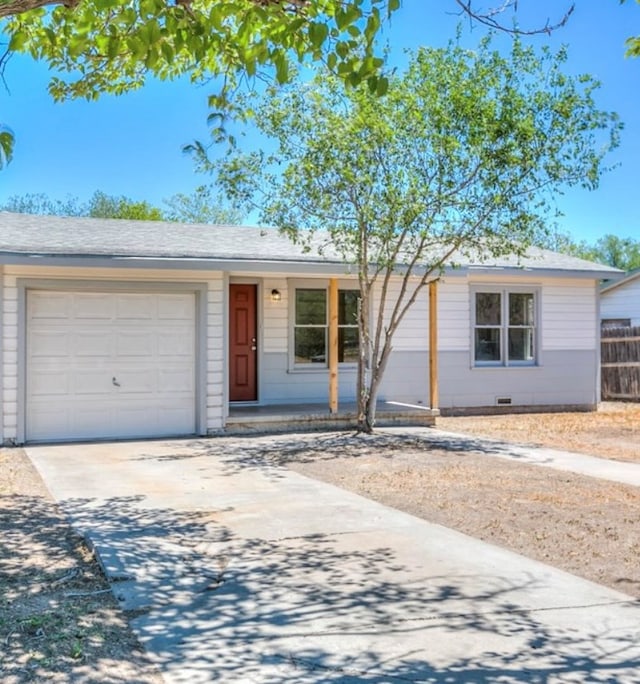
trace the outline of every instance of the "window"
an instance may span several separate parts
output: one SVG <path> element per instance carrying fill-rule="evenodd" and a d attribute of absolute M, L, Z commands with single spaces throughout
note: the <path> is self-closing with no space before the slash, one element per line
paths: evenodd
<path fill-rule="evenodd" d="M 293 341 L 295 366 L 305 366 L 309 364 L 327 365 L 328 329 L 328 293 L 326 288 L 296 288 L 294 302 L 294 320 Z M 359 343 L 357 319 L 359 290 L 338 290 L 338 359 L 340 363 L 357 363 Z"/>
<path fill-rule="evenodd" d="M 536 361 L 536 298 L 534 292 L 495 290 L 474 292 L 474 365 L 533 365 Z"/>
<path fill-rule="evenodd" d="M 610 328 L 627 327 L 631 327 L 631 318 L 618 318 L 616 319 L 602 319 L 601 323 L 601 327 L 604 329 Z"/>

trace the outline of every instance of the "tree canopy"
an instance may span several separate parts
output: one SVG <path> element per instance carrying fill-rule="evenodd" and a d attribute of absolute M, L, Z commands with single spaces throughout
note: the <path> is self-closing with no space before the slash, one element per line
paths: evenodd
<path fill-rule="evenodd" d="M 242 213 L 225 206 L 210 186 L 199 186 L 192 194 L 178 193 L 163 201 L 167 208 L 156 207 L 146 201 L 136 201 L 124 196 L 113 196 L 97 190 L 88 201 L 82 202 L 76 197 L 71 196 L 64 199 L 52 199 L 42 193 L 32 193 L 20 196 L 13 195 L 1 206 L 0 210 L 20 213 L 48 215 L 137 220 L 161 220 L 188 223 L 226 224 L 241 223 Z"/>
<path fill-rule="evenodd" d="M 549 248 L 588 260 L 609 265 L 624 271 L 630 271 L 640 268 L 640 240 L 629 237 L 622 237 L 612 234 L 606 234 L 592 243 L 584 240 L 575 240 L 567 233 L 556 233 L 540 241 L 541 246 Z"/>
<path fill-rule="evenodd" d="M 465 254 L 473 259 L 512 253 L 521 254 L 547 223 L 547 200 L 564 186 L 597 187 L 604 154 L 618 143 L 619 124 L 615 114 L 598 110 L 593 99 L 597 84 L 588 76 L 573 78 L 562 73 L 566 52 L 553 55 L 548 49 L 539 54 L 515 41 L 509 55 L 500 55 L 486 40 L 474 51 L 452 45 L 447 49 L 420 49 L 413 57 L 406 73 L 392 78 L 385 98 L 374 98 L 366 88 L 343 89 L 331 76 L 323 72 L 313 84 L 298 84 L 265 94 L 256 108 L 256 124 L 275 144 L 275 153 L 234 151 L 218 164 L 219 180 L 238 201 L 260 209 L 262 222 L 275 225 L 310 248 L 319 240 L 358 268 L 361 303 L 359 317 L 360 352 L 358 389 L 360 430 L 369 431 L 374 427 L 376 394 L 392 347 L 393 335 L 420 292 L 449 263 Z M 373 292 L 380 301 L 375 319 L 369 319 Z"/>
<path fill-rule="evenodd" d="M 163 214 L 166 220 L 188 223 L 196 223 L 222 225 L 239 225 L 243 219 L 243 213 L 225 204 L 219 193 L 215 193 L 211 186 L 201 185 L 196 188 L 192 194 L 178 193 L 163 201 L 167 208 Z"/>
<path fill-rule="evenodd" d="M 309 59 L 326 64 L 334 73 L 353 84 L 366 79 L 372 89 L 383 90 L 386 82 L 379 72 L 383 60 L 375 55 L 375 40 L 382 23 L 401 4 L 399 0 L 178 0 L 174 3 L 162 0 L 0 0 L 0 16 L 9 18 L 4 29 L 10 37 L 9 50 L 26 52 L 48 64 L 54 74 L 50 83 L 51 94 L 58 100 L 70 97 L 96 98 L 101 93 L 121 93 L 142 86 L 149 74 L 164 80 L 187 74 L 195 81 L 220 76 L 227 80 L 213 106 L 223 107 L 227 101 L 226 86 L 233 87 L 239 78 L 258 76 L 261 70 L 273 67 L 277 83 L 289 81 L 291 63 Z"/>

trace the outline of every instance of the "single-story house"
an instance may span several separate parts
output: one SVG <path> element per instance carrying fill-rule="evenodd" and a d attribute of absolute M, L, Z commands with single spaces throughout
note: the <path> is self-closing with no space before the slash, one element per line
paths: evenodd
<path fill-rule="evenodd" d="M 357 272 L 339 259 L 306 252 L 272 229 L 39 216 L 0 213 L 1 401 L 0 442 L 8 444 L 38 441 L 215 434 L 226 429 L 236 409 L 328 405 L 326 290 L 330 279 L 339 286 L 339 402 L 355 400 L 355 351 L 358 339 L 349 313 L 356 306 Z M 599 282 L 616 274 L 611 268 L 534 248 L 526 258 L 503 258 L 481 263 L 460 263 L 445 272 L 437 287 L 437 353 L 439 406 L 442 411 L 488 409 L 492 407 L 594 409 L 599 399 Z M 429 297 L 426 288 L 398 329 L 379 400 L 415 407 L 429 407 Z"/>
<path fill-rule="evenodd" d="M 600 311 L 602 326 L 607 327 L 619 327 L 640 326 L 640 269 L 636 269 L 620 277 L 604 283 L 601 289 L 601 298 Z"/>

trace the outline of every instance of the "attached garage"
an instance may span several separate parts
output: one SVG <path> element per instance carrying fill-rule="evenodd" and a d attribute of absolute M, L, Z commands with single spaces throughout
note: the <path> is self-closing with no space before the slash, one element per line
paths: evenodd
<path fill-rule="evenodd" d="M 26 289 L 25 410 L 25 439 L 31 441 L 148 437 L 192 434 L 196 433 L 196 367 L 196 294 L 192 292 L 69 291 L 45 289 Z"/>

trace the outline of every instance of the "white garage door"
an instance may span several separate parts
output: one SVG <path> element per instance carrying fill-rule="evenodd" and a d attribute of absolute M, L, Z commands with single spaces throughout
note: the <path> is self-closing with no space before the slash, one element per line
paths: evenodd
<path fill-rule="evenodd" d="M 121 438 L 194 434 L 195 430 L 195 295 L 191 293 L 123 293 L 28 291 L 27 296 L 26 435 L 27 440 L 65 440 L 99 438 Z"/>

